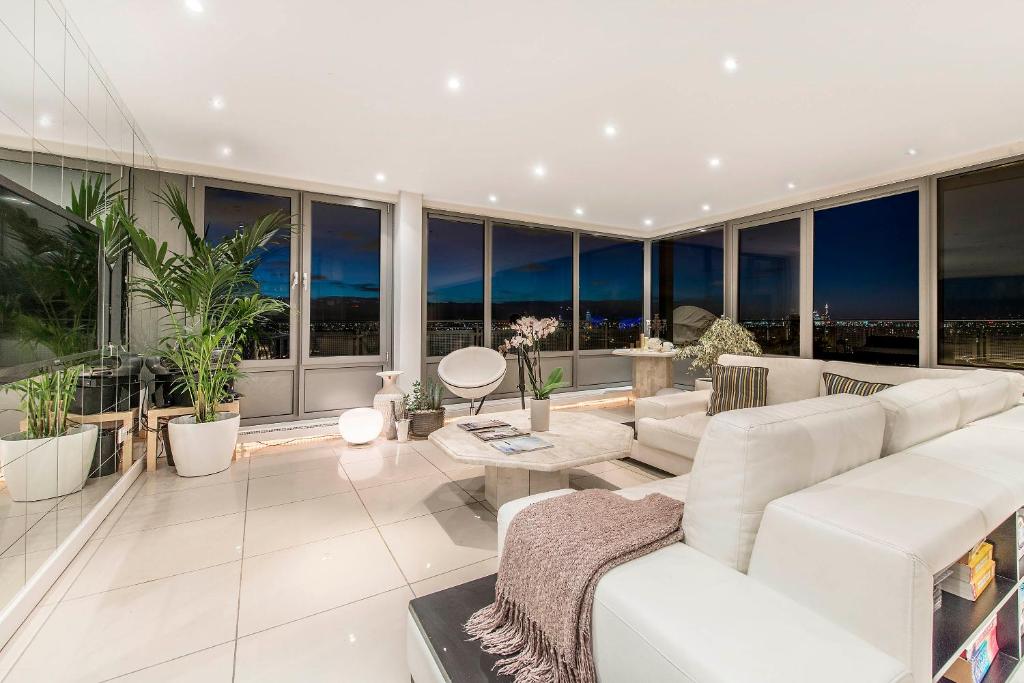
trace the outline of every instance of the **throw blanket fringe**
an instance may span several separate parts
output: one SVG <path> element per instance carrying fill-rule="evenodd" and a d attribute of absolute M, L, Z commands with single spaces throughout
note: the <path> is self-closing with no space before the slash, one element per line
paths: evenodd
<path fill-rule="evenodd" d="M 680 525 L 684 504 L 656 493 L 636 502 L 603 490 L 594 489 L 540 501 L 521 511 L 510 524 L 499 570 L 495 602 L 472 615 L 464 629 L 487 652 L 503 657 L 494 666 L 499 674 L 513 676 L 515 683 L 595 683 L 596 677 L 591 645 L 592 602 L 598 581 L 610 569 L 683 539 Z"/>

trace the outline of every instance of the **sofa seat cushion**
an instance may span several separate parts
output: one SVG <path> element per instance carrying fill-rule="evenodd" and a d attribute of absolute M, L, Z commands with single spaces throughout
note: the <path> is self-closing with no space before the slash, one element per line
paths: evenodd
<path fill-rule="evenodd" d="M 661 683 L 821 683 L 904 683 L 910 680 L 908 671 L 894 660 L 825 618 L 683 544 L 675 544 L 611 570 L 597 585 L 593 610 L 593 650 L 599 680 L 610 683 L 633 681 L 657 681 Z M 737 650 L 737 637 L 743 642 Z"/>
<path fill-rule="evenodd" d="M 689 414 L 674 418 L 661 420 L 650 418 L 641 418 L 637 424 L 637 441 L 646 446 L 660 449 L 692 459 L 696 453 L 701 439 L 708 424 L 712 418 L 702 412 Z"/>
<path fill-rule="evenodd" d="M 1015 388 L 1006 373 L 989 370 L 980 369 L 965 373 L 959 378 L 948 380 L 956 387 L 960 401 L 960 415 L 958 426 L 963 426 L 971 422 L 1002 412 L 1008 406 L 1010 394 Z"/>
<path fill-rule="evenodd" d="M 672 392 L 638 399 L 635 403 L 635 419 L 639 420 L 646 417 L 657 419 L 667 419 L 697 412 L 706 413 L 710 391 L 706 390 L 698 391 L 685 391 L 673 390 Z"/>
<path fill-rule="evenodd" d="M 659 493 L 671 498 L 685 502 L 689 485 L 689 474 L 679 476 L 659 479 L 646 483 L 619 489 L 616 493 L 629 499 L 638 500 L 653 493 Z"/>
<path fill-rule="evenodd" d="M 767 389 L 768 369 L 763 367 L 741 366 L 726 366 L 717 364 L 711 367 L 712 391 L 708 404 L 707 415 L 711 416 L 726 411 L 765 406 L 767 399 Z"/>
<path fill-rule="evenodd" d="M 1024 432 L 1024 405 L 1018 405 L 1003 412 L 971 423 L 967 425 L 968 428 L 981 427 L 993 427 L 1021 432 Z"/>
<path fill-rule="evenodd" d="M 812 398 L 823 394 L 819 389 L 824 361 L 791 357 L 759 357 L 725 354 L 719 357 L 719 364 L 729 366 L 765 367 L 769 370 L 767 397 L 767 405 L 773 405 Z"/>
<path fill-rule="evenodd" d="M 722 413 L 712 418 L 701 441 L 691 474 L 683 525 L 686 543 L 735 569 L 746 571 L 764 508 L 771 501 L 878 458 L 880 454 L 885 422 L 885 413 L 874 399 L 842 394 L 770 406 Z"/>
<path fill-rule="evenodd" d="M 956 386 L 948 379 L 919 379 L 907 382 L 879 392 L 872 397 L 884 408 L 886 417 L 885 434 L 882 452 L 883 456 L 902 451 L 912 446 L 937 437 L 957 429 L 959 423 L 960 401 Z"/>

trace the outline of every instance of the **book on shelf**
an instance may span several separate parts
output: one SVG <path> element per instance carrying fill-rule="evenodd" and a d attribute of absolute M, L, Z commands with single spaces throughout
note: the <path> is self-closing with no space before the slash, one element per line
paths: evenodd
<path fill-rule="evenodd" d="M 480 420 L 475 420 L 457 423 L 460 428 L 466 431 L 473 432 L 485 429 L 491 429 L 499 427 L 506 427 L 510 426 L 509 423 L 496 419 L 478 419 Z"/>
<path fill-rule="evenodd" d="M 511 426 L 505 426 L 476 430 L 469 433 L 484 441 L 492 441 L 502 439 L 507 439 L 527 435 L 527 433 Z"/>
<path fill-rule="evenodd" d="M 981 683 L 997 656 L 999 649 L 996 633 L 997 621 L 997 615 L 993 615 L 990 621 L 983 626 L 978 635 L 959 656 L 945 673 L 944 677 L 955 683 Z"/>
<path fill-rule="evenodd" d="M 976 551 L 966 555 L 950 567 L 953 577 L 962 582 L 971 583 L 976 583 L 987 568 L 989 563 L 992 559 L 993 545 L 988 542 L 983 542 Z"/>
<path fill-rule="evenodd" d="M 968 581 L 961 580 L 955 573 L 942 581 L 941 586 L 942 590 L 967 600 L 975 601 L 993 581 L 995 574 L 996 563 L 990 558 L 976 569 L 972 571 L 972 579 Z"/>
<path fill-rule="evenodd" d="M 536 436 L 528 435 L 524 435 L 507 439 L 492 441 L 488 443 L 506 455 L 510 455 L 538 450 L 551 447 L 554 445 Z"/>

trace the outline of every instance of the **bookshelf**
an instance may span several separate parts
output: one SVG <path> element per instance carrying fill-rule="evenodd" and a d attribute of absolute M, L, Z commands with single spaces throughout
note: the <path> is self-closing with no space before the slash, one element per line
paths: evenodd
<path fill-rule="evenodd" d="M 933 613 L 933 682 L 938 683 L 951 683 L 944 675 L 954 661 L 977 637 L 993 615 L 997 615 L 996 639 L 999 646 L 998 655 L 983 679 L 983 683 L 1004 683 L 1018 670 L 1024 649 L 1021 615 L 1021 588 L 1024 583 L 1024 557 L 1018 557 L 1017 531 L 1018 517 L 1024 515 L 1024 508 L 1001 522 L 986 538 L 993 546 L 993 558 L 996 563 L 996 576 L 986 590 L 973 602 L 943 591 L 941 607 Z"/>

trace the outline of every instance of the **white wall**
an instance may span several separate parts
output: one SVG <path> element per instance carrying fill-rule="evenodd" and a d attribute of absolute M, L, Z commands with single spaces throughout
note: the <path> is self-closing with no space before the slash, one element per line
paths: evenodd
<path fill-rule="evenodd" d="M 408 392 L 414 381 L 421 379 L 423 343 L 423 199 L 421 194 L 400 191 L 396 205 L 394 231 L 394 262 L 393 351 L 394 355 L 392 367 L 404 373 L 399 380 L 399 385 Z"/>

